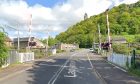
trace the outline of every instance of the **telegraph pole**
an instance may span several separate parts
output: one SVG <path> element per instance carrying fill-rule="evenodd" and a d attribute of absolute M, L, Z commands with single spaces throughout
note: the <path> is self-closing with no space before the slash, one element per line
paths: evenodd
<path fill-rule="evenodd" d="M 49 33 L 47 31 L 47 37 L 48 35 L 47 42 L 47 46 L 48 48 L 48 43 L 49 37 Z"/>
<path fill-rule="evenodd" d="M 47 57 L 48 46 L 48 42 L 49 36 L 49 32 L 47 32 L 47 35 L 48 39 L 47 37 L 46 48 L 46 55 Z"/>
<path fill-rule="evenodd" d="M 19 40 L 20 40 L 19 32 L 19 28 L 17 28 L 18 34 L 18 53 L 20 49 L 20 44 Z M 19 27 L 18 24 L 17 27 Z"/>

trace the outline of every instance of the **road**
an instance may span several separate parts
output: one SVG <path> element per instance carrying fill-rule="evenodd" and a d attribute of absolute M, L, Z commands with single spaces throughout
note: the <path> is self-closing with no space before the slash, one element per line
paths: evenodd
<path fill-rule="evenodd" d="M 89 55 L 89 50 L 82 50 L 78 51 L 61 54 L 57 56 L 50 57 L 50 58 L 35 62 L 32 68 L 21 73 L 16 75 L 17 76 L 11 77 L 2 81 L 0 81 L 0 84 L 104 84 L 104 82 L 100 76 L 99 76 L 94 67 L 91 61 L 92 57 L 93 56 Z"/>

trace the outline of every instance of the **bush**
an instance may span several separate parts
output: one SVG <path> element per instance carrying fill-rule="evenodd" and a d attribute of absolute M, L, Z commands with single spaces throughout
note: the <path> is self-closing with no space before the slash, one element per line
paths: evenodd
<path fill-rule="evenodd" d="M 128 33 L 126 32 L 121 32 L 121 35 L 128 35 Z"/>
<path fill-rule="evenodd" d="M 56 53 L 61 53 L 66 51 L 64 50 L 57 49 Z"/>
<path fill-rule="evenodd" d="M 136 55 L 140 55 L 140 50 L 136 50 Z"/>
<path fill-rule="evenodd" d="M 6 59 L 8 55 L 8 48 L 5 43 L 5 41 L 6 37 L 4 33 L 0 32 L 0 67 L 4 64 Z"/>
<path fill-rule="evenodd" d="M 113 44 L 112 47 L 114 52 L 121 54 L 129 54 L 131 50 L 132 49 L 128 48 L 126 44 Z"/>
<path fill-rule="evenodd" d="M 46 54 L 42 51 L 38 50 L 33 50 L 34 54 L 35 54 L 35 58 L 38 58 L 36 59 L 44 57 L 45 55 Z"/>
<path fill-rule="evenodd" d="M 140 35 L 136 35 L 135 38 L 135 40 L 136 42 L 140 42 Z"/>
<path fill-rule="evenodd" d="M 19 52 L 21 53 L 26 52 L 26 49 L 20 49 Z"/>

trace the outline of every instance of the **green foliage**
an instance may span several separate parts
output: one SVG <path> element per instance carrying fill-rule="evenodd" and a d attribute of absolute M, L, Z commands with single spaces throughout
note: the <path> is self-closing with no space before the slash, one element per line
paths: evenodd
<path fill-rule="evenodd" d="M 133 63 L 129 69 L 129 73 L 135 76 L 136 76 L 140 77 L 140 59 L 136 59 L 136 61 L 135 66 Z"/>
<path fill-rule="evenodd" d="M 128 43 L 132 43 L 135 42 L 135 35 L 123 35 L 127 41 Z"/>
<path fill-rule="evenodd" d="M 136 50 L 136 55 L 140 55 L 140 50 Z"/>
<path fill-rule="evenodd" d="M 57 42 L 57 40 L 56 39 L 49 36 L 48 41 L 48 45 L 51 46 L 55 45 Z M 47 44 L 47 39 L 45 39 L 40 41 L 42 41 L 42 43 Z"/>
<path fill-rule="evenodd" d="M 61 53 L 66 51 L 64 50 L 57 49 L 56 53 Z"/>
<path fill-rule="evenodd" d="M 26 49 L 20 49 L 19 51 L 20 53 L 27 52 Z"/>
<path fill-rule="evenodd" d="M 34 50 L 33 51 L 35 55 L 36 60 L 37 59 L 42 58 L 45 56 L 45 53 L 42 51 L 38 49 Z"/>
<path fill-rule="evenodd" d="M 136 35 L 135 38 L 135 42 L 136 42 L 140 43 L 140 35 Z"/>
<path fill-rule="evenodd" d="M 126 44 L 113 44 L 112 47 L 114 52 L 122 54 L 129 54 L 131 50 L 132 49 L 128 48 Z"/>
<path fill-rule="evenodd" d="M 100 24 L 101 34 L 105 36 L 106 34 L 107 36 L 106 19 L 106 14 L 104 13 L 101 14 L 93 16 L 70 27 L 67 31 L 63 32 L 56 36 L 56 39 L 60 41 L 60 42 L 69 43 L 78 43 L 79 45 L 79 47 L 92 47 L 92 44 L 94 40 L 94 38 L 97 43 L 98 41 L 98 30 L 97 25 Z M 108 13 L 109 16 L 110 30 L 111 35 L 131 35 L 140 34 L 140 16 L 139 18 L 140 12 L 139 7 L 140 1 L 134 4 L 127 5 L 123 4 L 117 7 L 112 8 Z M 127 41 L 129 42 L 133 42 L 135 41 L 134 38 L 130 38 L 126 36 Z"/>
<path fill-rule="evenodd" d="M 135 76 L 136 76 L 140 77 L 140 69 L 136 69 L 130 68 L 129 71 L 129 73 Z"/>
<path fill-rule="evenodd" d="M 6 37 L 4 33 L 0 32 L 0 67 L 4 64 L 8 54 L 8 49 L 5 43 L 5 41 Z"/>
<path fill-rule="evenodd" d="M 55 45 L 57 41 L 55 41 L 57 40 L 51 37 L 49 37 L 48 40 L 48 45 L 51 46 Z"/>
<path fill-rule="evenodd" d="M 128 35 L 128 33 L 126 32 L 121 32 L 121 35 Z"/>

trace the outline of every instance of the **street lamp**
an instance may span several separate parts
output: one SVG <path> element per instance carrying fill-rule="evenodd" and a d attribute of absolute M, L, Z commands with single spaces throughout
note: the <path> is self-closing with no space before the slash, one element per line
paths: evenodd
<path fill-rule="evenodd" d="M 108 31 L 108 37 L 109 49 L 111 49 L 111 45 L 110 42 L 111 44 L 110 39 L 111 41 L 110 34 L 110 30 L 109 26 L 108 13 L 109 9 L 107 9 L 106 12 L 106 19 Z"/>

